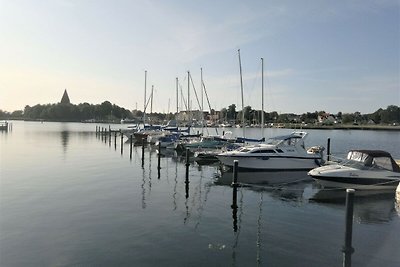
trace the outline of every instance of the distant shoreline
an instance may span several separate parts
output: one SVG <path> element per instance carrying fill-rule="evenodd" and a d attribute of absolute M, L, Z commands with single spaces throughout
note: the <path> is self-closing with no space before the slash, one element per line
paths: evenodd
<path fill-rule="evenodd" d="M 308 129 L 325 130 L 365 130 L 388 131 L 400 131 L 400 125 L 357 125 L 347 124 L 325 125 L 309 125 L 289 123 L 280 123 L 276 126 L 267 126 L 264 128 L 273 128 L 296 129 L 303 129 L 310 130 Z M 19 119 L 12 119 L 8 121 L 16 120 L 17 121 L 25 121 L 48 122 L 74 122 L 79 123 L 79 121 L 69 121 L 37 120 L 31 119 L 33 120 Z M 80 122 L 83 123 L 89 123 L 94 124 L 98 123 L 102 124 L 121 124 L 116 122 L 106 121 L 98 121 L 96 122 Z M 228 129 L 233 127 L 218 127 L 216 128 Z M 208 128 L 215 128 L 217 127 L 213 126 Z M 253 128 L 261 128 L 259 127 L 250 127 Z"/>
<path fill-rule="evenodd" d="M 383 131 L 381 130 L 388 131 L 400 131 L 400 126 L 380 125 L 336 125 L 330 126 L 314 125 L 310 125 L 304 126 L 296 125 L 299 127 L 303 129 L 309 129 L 330 130 L 372 130 Z"/>

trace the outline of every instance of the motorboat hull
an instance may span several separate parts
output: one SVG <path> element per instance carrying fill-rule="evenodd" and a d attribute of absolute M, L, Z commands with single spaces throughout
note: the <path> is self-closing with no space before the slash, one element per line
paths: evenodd
<path fill-rule="evenodd" d="M 321 185 L 325 187 L 342 188 L 349 188 L 366 190 L 387 189 L 396 189 L 400 181 L 400 173 L 383 170 L 364 170 L 338 165 L 329 165 L 313 169 L 308 174 Z"/>
<path fill-rule="evenodd" d="M 349 188 L 365 190 L 374 190 L 381 189 L 379 190 L 392 189 L 396 189 L 400 182 L 400 178 L 394 179 L 373 178 L 351 177 L 342 177 L 320 176 L 312 176 L 319 184 L 325 187 L 338 188 Z"/>

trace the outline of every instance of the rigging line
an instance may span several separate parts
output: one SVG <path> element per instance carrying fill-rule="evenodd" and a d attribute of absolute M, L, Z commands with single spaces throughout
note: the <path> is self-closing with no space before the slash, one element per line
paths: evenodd
<path fill-rule="evenodd" d="M 206 97 L 207 101 L 210 111 L 210 115 L 212 115 L 212 110 L 208 95 L 204 81 L 202 81 L 202 86 L 204 90 Z M 215 128 L 217 135 L 219 134 L 218 131 L 217 127 L 215 127 Z"/>
<path fill-rule="evenodd" d="M 192 87 L 193 85 L 193 90 L 195 93 L 196 99 L 199 106 L 200 111 L 201 110 L 201 106 L 197 93 L 192 77 L 190 73 L 189 72 L 189 77 L 191 81 Z"/>
<path fill-rule="evenodd" d="M 187 107 L 186 99 L 185 99 L 183 91 L 182 86 L 183 85 L 179 84 L 181 95 L 182 100 L 183 98 L 183 103 L 186 109 L 187 111 L 188 109 L 188 105 Z"/>

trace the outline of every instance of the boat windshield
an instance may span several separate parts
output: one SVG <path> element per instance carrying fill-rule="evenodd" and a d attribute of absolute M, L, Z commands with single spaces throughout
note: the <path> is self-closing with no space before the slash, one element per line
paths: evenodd
<path fill-rule="evenodd" d="M 251 151 L 251 149 L 244 147 L 240 147 L 242 148 L 238 148 L 237 151 L 240 152 L 247 152 Z"/>
<path fill-rule="evenodd" d="M 372 166 L 379 169 L 383 169 L 391 171 L 393 171 L 393 167 L 392 163 L 391 158 L 387 157 L 375 157 L 372 161 Z"/>
<path fill-rule="evenodd" d="M 271 138 L 267 140 L 266 144 L 273 145 L 278 146 L 276 145 L 282 144 L 290 146 L 295 146 L 297 143 L 302 142 L 302 138 L 301 137 L 293 136 L 292 137 L 280 138 Z"/>
<path fill-rule="evenodd" d="M 285 140 L 275 138 L 271 138 L 267 140 L 266 143 L 266 144 L 271 145 L 277 145 L 284 141 Z"/>
<path fill-rule="evenodd" d="M 362 170 L 369 170 L 373 169 L 380 170 L 386 170 L 393 171 L 393 168 L 392 163 L 390 158 L 386 157 L 368 157 L 370 158 L 365 158 L 364 161 L 357 160 L 353 159 L 348 159 L 345 163 L 344 161 L 343 166 L 351 167 L 354 168 Z"/>

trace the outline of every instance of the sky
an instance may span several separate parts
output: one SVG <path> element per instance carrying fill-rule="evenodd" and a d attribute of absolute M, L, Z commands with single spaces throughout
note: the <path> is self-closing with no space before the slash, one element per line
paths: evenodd
<path fill-rule="evenodd" d="M 147 70 L 146 99 L 154 87 L 152 112 L 174 112 L 186 109 L 182 101 L 188 97 L 188 70 L 192 78 L 194 87 L 189 83 L 190 109 L 200 109 L 202 96 L 205 111 L 209 109 L 205 93 L 200 93 L 202 76 L 211 108 L 219 110 L 235 103 L 238 111 L 242 108 L 240 65 L 242 69 L 243 91 L 243 104 L 260 110 L 264 98 L 264 111 L 299 114 L 318 111 L 351 113 L 355 112 L 370 113 L 390 105 L 400 106 L 400 2 L 396 0 L 369 0 L 335 1 L 313 0 L 304 1 L 236 0 L 203 1 L 155 0 L 117 0 L 113 1 L 95 0 L 0 0 L 0 110 L 7 111 L 21 110 L 27 105 L 58 103 L 66 88 L 72 104 L 84 103 L 97 104 L 107 101 L 130 110 L 144 108 L 145 76 Z M 179 101 L 176 100 L 176 77 L 178 81 Z M 264 63 L 262 71 L 261 57 Z"/>

